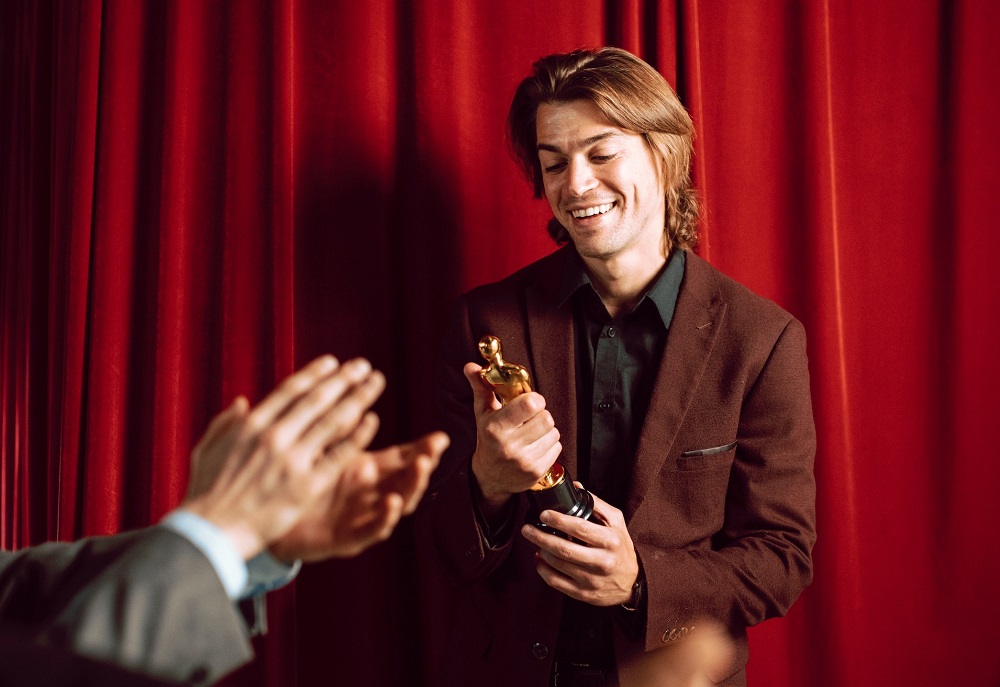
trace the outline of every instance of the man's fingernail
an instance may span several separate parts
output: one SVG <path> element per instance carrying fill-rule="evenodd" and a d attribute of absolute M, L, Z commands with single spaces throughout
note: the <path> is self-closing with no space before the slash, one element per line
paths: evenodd
<path fill-rule="evenodd" d="M 358 358 L 351 361 L 350 366 L 351 364 L 350 372 L 354 375 L 360 377 L 368 374 L 372 369 L 371 363 L 366 359 L 362 358 Z"/>

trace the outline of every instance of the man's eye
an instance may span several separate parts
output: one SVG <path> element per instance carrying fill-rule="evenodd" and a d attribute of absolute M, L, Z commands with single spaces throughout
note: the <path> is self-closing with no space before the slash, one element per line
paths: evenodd
<path fill-rule="evenodd" d="M 559 162 L 547 166 L 543 166 L 543 170 L 547 173 L 552 174 L 557 173 L 563 170 L 566 166 L 566 162 Z"/>
<path fill-rule="evenodd" d="M 595 155 L 591 157 L 592 161 L 596 163 L 604 163 L 612 160 L 617 156 L 614 154 L 609 154 L 607 155 Z"/>

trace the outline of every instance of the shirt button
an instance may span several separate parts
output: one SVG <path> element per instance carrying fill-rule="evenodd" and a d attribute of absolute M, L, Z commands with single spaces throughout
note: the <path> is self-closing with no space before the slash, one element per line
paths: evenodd
<path fill-rule="evenodd" d="M 548 648 L 545 644 L 539 643 L 534 643 L 532 647 L 532 655 L 535 659 L 539 660 L 543 660 L 547 657 L 549 652 Z"/>
<path fill-rule="evenodd" d="M 608 337 L 613 338 L 617 335 L 617 334 L 616 330 L 612 327 L 608 327 L 607 329 L 607 333 Z"/>
<path fill-rule="evenodd" d="M 612 404 L 607 401 L 603 401 L 598 404 L 598 408 L 603 411 L 603 410 L 607 410 L 611 408 Z"/>

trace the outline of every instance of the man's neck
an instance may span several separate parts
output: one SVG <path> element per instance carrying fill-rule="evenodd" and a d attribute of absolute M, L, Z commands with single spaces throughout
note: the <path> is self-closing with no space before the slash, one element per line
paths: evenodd
<path fill-rule="evenodd" d="M 643 254 L 631 254 L 616 256 L 609 260 L 581 257 L 593 285 L 601 298 L 612 319 L 616 319 L 632 310 L 637 304 L 642 295 L 646 292 L 665 264 L 668 254 L 665 249 L 653 253 Z"/>

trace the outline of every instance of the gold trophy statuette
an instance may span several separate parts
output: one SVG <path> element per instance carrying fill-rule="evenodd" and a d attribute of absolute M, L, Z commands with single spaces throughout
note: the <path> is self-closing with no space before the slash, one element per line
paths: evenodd
<path fill-rule="evenodd" d="M 537 517 L 543 510 L 551 510 L 589 520 L 593 512 L 593 496 L 585 490 L 577 488 L 561 463 L 557 461 L 549 469 L 526 493 L 531 507 L 528 515 L 537 527 L 562 536 L 566 535 L 541 523 Z M 532 391 L 529 372 L 520 365 L 503 362 L 500 340 L 490 334 L 481 339 L 478 345 L 479 352 L 488 363 L 480 372 L 480 376 L 503 405 L 523 393 Z"/>

